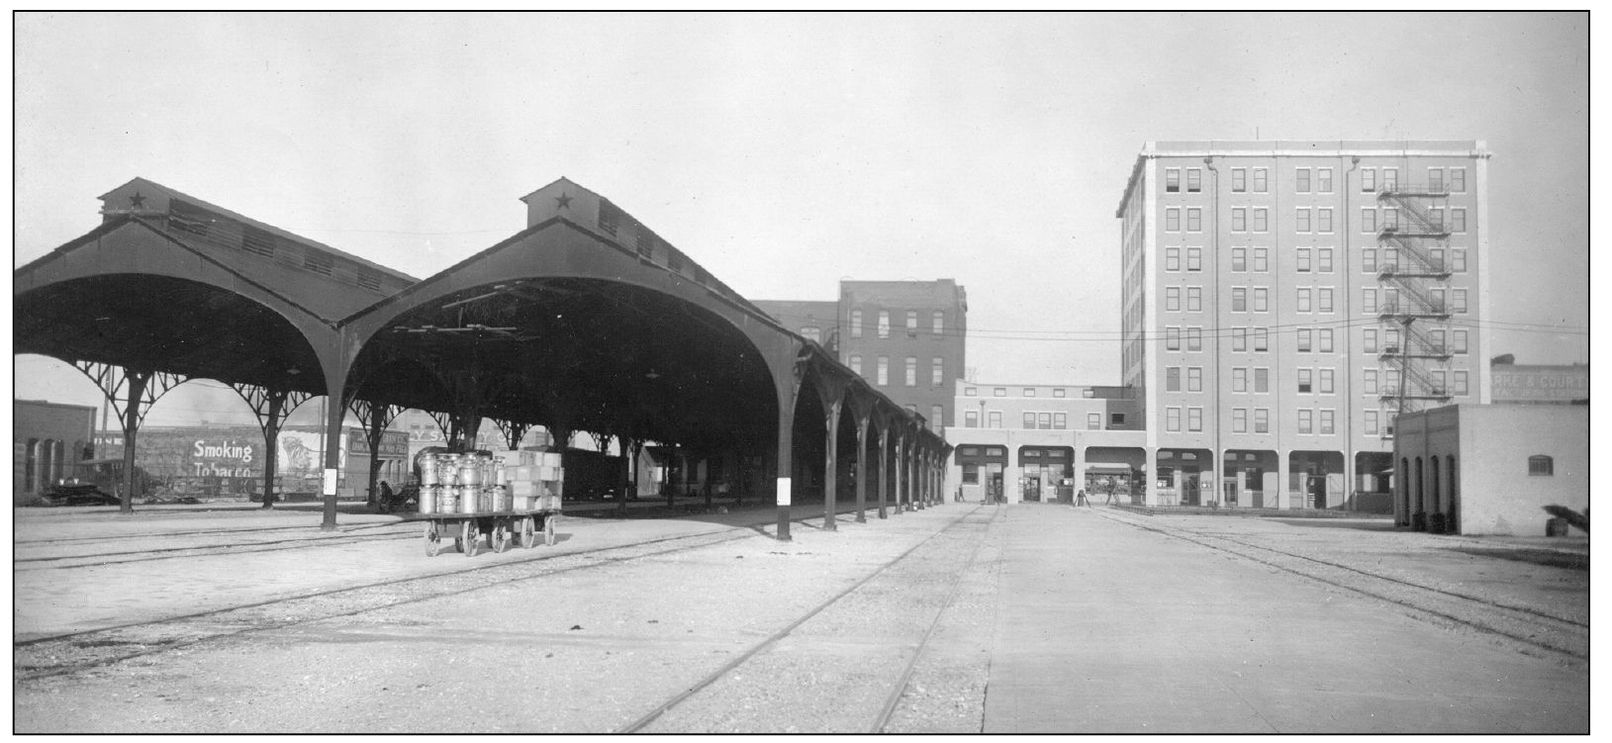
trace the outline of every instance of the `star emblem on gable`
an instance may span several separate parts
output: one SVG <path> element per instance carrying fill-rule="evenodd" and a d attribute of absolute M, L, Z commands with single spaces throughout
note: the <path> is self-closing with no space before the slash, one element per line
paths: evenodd
<path fill-rule="evenodd" d="M 557 208 L 564 209 L 569 207 L 569 204 L 572 198 L 566 193 L 562 192 L 560 196 L 555 197 L 557 204 Z"/>
<path fill-rule="evenodd" d="M 146 197 L 145 197 L 138 191 L 129 197 L 131 207 L 138 209 L 139 208 L 143 208 L 143 203 Z"/>

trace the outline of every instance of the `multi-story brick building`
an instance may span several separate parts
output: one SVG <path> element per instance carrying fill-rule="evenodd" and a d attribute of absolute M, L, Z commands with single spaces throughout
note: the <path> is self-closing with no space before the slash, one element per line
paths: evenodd
<path fill-rule="evenodd" d="M 793 330 L 837 352 L 840 360 L 895 402 L 925 417 L 933 430 L 956 424 L 953 414 L 953 383 L 964 375 L 967 306 L 966 291 L 951 278 L 932 281 L 841 281 L 839 301 L 757 301 L 753 303 Z"/>
<path fill-rule="evenodd" d="M 1153 142 L 1143 146 L 1116 212 L 1122 223 L 1123 376 L 1142 404 L 1152 471 L 1148 500 L 1162 504 L 1222 503 L 1249 506 L 1341 506 L 1356 492 L 1386 492 L 1395 414 L 1444 403 L 1488 403 L 1487 178 L 1488 151 L 1482 141 L 1437 142 Z"/>

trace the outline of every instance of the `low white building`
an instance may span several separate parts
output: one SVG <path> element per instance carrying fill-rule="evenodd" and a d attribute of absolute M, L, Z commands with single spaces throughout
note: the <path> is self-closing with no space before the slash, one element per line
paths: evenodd
<path fill-rule="evenodd" d="M 1549 516 L 1542 507 L 1556 504 L 1581 512 L 1589 506 L 1589 406 L 1508 404 L 1504 405 L 1452 405 L 1397 416 L 1395 426 L 1395 523 L 1436 532 L 1482 535 L 1545 536 Z"/>
<path fill-rule="evenodd" d="M 946 437 L 955 447 L 949 466 L 948 494 L 972 501 L 998 497 L 1009 503 L 1068 501 L 1077 489 L 1085 488 L 1098 504 L 1110 498 L 1128 503 L 1142 495 L 1147 457 L 1140 407 L 1131 389 L 1120 387 L 1031 384 L 987 384 L 957 380 L 954 410 L 961 425 L 946 428 Z"/>

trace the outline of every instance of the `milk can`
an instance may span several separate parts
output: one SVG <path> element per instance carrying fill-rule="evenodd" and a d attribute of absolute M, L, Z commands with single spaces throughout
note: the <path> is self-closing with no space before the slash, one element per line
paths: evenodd
<path fill-rule="evenodd" d="M 422 490 L 427 487 L 439 484 L 439 476 L 437 462 L 435 457 L 431 455 L 427 455 L 420 458 L 419 462 L 420 474 L 420 482 Z"/>
<path fill-rule="evenodd" d="M 458 477 L 458 484 L 479 486 L 483 481 L 482 476 L 482 466 L 479 458 L 474 455 L 469 454 L 460 456 L 457 463 Z"/>
<path fill-rule="evenodd" d="M 418 505 L 417 512 L 420 514 L 430 514 L 436 512 L 439 493 L 441 489 L 441 485 L 433 484 L 428 485 L 423 484 L 419 487 L 418 494 Z"/>
<path fill-rule="evenodd" d="M 480 486 L 475 485 L 462 484 L 458 486 L 459 491 L 460 509 L 460 513 L 465 514 L 474 513 L 478 510 Z"/>
<path fill-rule="evenodd" d="M 457 488 L 454 486 L 440 486 L 435 486 L 437 490 L 437 495 L 436 512 L 448 514 L 456 513 L 458 510 L 458 501 Z"/>

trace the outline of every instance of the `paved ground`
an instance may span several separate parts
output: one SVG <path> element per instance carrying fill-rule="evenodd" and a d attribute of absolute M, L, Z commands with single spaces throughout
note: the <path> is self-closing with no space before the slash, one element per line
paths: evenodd
<path fill-rule="evenodd" d="M 1497 603 L 1527 603 L 1567 619 L 1588 614 L 1588 570 L 1524 559 L 1529 551 L 1587 554 L 1587 539 L 1524 543 L 1405 533 L 1373 523 L 1135 514 L 1102 507 L 949 505 L 822 531 L 820 517 L 796 524 L 790 544 L 770 539 L 773 509 L 655 520 L 564 519 L 559 545 L 497 555 L 425 557 L 414 527 L 379 516 L 344 515 L 337 535 L 317 531 L 318 512 L 144 511 L 133 516 L 65 510 L 16 512 L 14 580 L 15 639 L 129 623 L 404 577 L 425 577 L 443 596 L 383 609 L 389 587 L 290 627 L 277 624 L 66 676 L 26 679 L 19 647 L 13 707 L 16 732 L 609 732 L 620 728 L 912 548 L 922 562 L 886 574 L 816 618 L 709 694 L 645 730 L 656 732 L 855 732 L 861 704 L 934 621 L 931 645 L 912 675 L 912 690 L 886 728 L 893 732 L 1481 732 L 1580 733 L 1589 731 L 1588 660 L 1546 651 L 1282 569 L 1284 559 L 1386 573 L 1413 592 L 1457 591 Z M 735 538 L 674 555 L 604 564 L 586 550 L 667 536 L 726 533 Z M 194 546 L 163 559 L 71 568 L 86 533 L 137 535 L 128 551 Z M 1261 562 L 1214 547 L 1219 544 L 1251 545 L 1288 556 Z M 258 543 L 220 555 L 216 531 L 232 529 L 235 541 Z M 307 549 L 275 549 L 289 540 L 307 540 Z M 251 617 L 216 620 L 253 627 Z"/>

